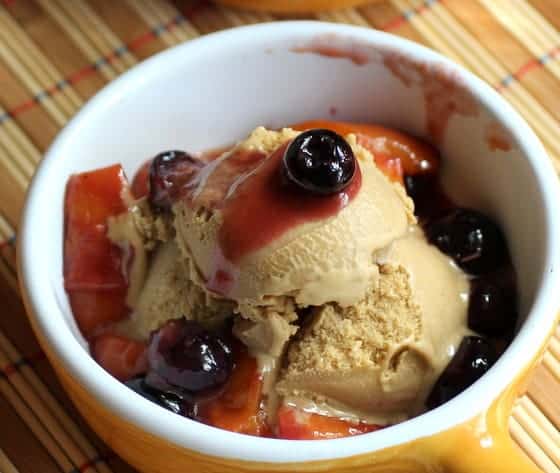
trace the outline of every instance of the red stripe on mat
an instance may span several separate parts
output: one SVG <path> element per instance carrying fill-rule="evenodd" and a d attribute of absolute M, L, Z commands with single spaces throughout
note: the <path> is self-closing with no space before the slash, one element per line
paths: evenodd
<path fill-rule="evenodd" d="M 499 84 L 494 87 L 500 92 L 509 87 L 514 82 L 518 82 L 531 71 L 543 69 L 549 62 L 557 59 L 560 55 L 560 46 L 557 46 L 541 56 L 537 58 L 532 58 L 512 73 L 501 80 Z"/>
<path fill-rule="evenodd" d="M 39 361 L 46 359 L 46 355 L 42 351 L 38 351 L 28 356 L 20 358 L 18 361 L 4 365 L 5 366 L 0 366 L 0 375 L 4 375 L 7 379 L 13 375 L 17 372 L 19 372 L 21 367 L 25 365 L 33 366 L 35 364 Z"/>
<path fill-rule="evenodd" d="M 11 241 L 9 240 L 5 240 L 0 242 L 0 250 L 1 250 L 11 245 Z"/>
<path fill-rule="evenodd" d="M 102 463 L 107 463 L 111 460 L 117 458 L 117 455 L 113 452 L 107 452 L 106 454 L 98 456 L 73 469 L 68 473 L 82 473 L 86 471 L 91 468 L 95 467 L 95 465 Z"/>
<path fill-rule="evenodd" d="M 406 11 L 394 19 L 390 21 L 380 28 L 379 29 L 389 32 L 397 29 L 409 21 L 411 17 L 423 14 L 430 9 L 433 4 L 438 3 L 443 3 L 444 0 L 426 0 L 423 4 L 419 6 Z"/>

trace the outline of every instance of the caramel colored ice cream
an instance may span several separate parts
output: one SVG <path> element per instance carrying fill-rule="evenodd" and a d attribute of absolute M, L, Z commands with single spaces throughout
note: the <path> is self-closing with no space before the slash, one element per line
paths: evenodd
<path fill-rule="evenodd" d="M 175 242 L 171 240 L 160 245 L 153 256 L 150 269 L 135 307 L 136 315 L 133 319 L 132 327 L 139 338 L 146 338 L 151 332 L 159 327 L 168 320 L 177 318 L 178 314 L 188 314 L 189 318 L 195 320 L 203 320 L 206 325 L 217 325 L 232 313 L 234 306 L 232 301 L 214 298 L 191 280 L 189 276 L 189 268 L 182 259 L 179 251 Z"/>
<path fill-rule="evenodd" d="M 362 299 L 377 276 L 377 267 L 372 264 L 371 255 L 405 233 L 409 224 L 413 222 L 412 204 L 401 187 L 391 183 L 377 168 L 370 153 L 357 144 L 354 135 L 349 135 L 348 139 L 360 164 L 362 176 L 362 185 L 356 199 L 334 216 L 303 223 L 290 229 L 261 248 L 243 255 L 231 270 L 236 279 L 223 295 L 240 303 L 257 307 L 269 305 L 271 298 L 290 296 L 299 306 L 318 305 L 335 300 L 346 307 Z M 175 226 L 178 244 L 184 257 L 191 262 L 200 278 L 198 282 L 212 281 L 220 251 L 217 235 L 223 222 L 220 210 L 211 211 L 195 198 L 192 205 L 180 203 L 175 206 Z M 287 128 L 279 132 L 258 128 L 246 140 L 219 159 L 226 161 L 241 150 L 270 154 L 299 133 Z M 199 185 L 194 194 L 208 192 L 205 187 L 212 177 L 211 173 Z M 224 176 L 234 184 L 236 176 Z"/>
<path fill-rule="evenodd" d="M 142 235 L 145 249 L 154 249 L 140 295 L 136 299 L 133 316 L 122 329 L 143 339 L 166 321 L 183 315 L 211 326 L 234 314 L 234 333 L 257 359 L 265 375 L 265 394 L 271 403 L 279 395 L 287 402 L 346 418 L 367 420 L 384 426 L 418 413 L 430 387 L 446 365 L 465 332 L 467 279 L 450 261 L 425 241 L 413 215 L 413 205 L 400 184 L 392 183 L 378 168 L 370 152 L 358 144 L 354 135 L 345 136 L 354 153 L 359 169 L 354 193 L 340 194 L 345 201 L 325 200 L 324 213 L 306 214 L 306 202 L 301 202 L 301 216 L 287 208 L 300 205 L 297 196 L 289 195 L 267 214 L 268 194 L 275 192 L 273 184 L 266 182 L 267 172 L 276 172 L 283 147 L 300 133 L 290 129 L 271 131 L 260 127 L 246 139 L 205 166 L 165 218 L 151 213 L 145 205 L 131 215 L 137 232 Z M 238 225 L 239 218 L 251 219 L 254 214 L 262 219 L 243 228 Z M 291 217 L 290 225 L 277 226 L 282 215 Z"/>
<path fill-rule="evenodd" d="M 456 347 L 466 333 L 465 318 L 467 303 L 468 282 L 464 274 L 449 263 L 448 259 L 424 240 L 421 230 L 413 226 L 409 234 L 391 244 L 379 261 L 379 277 L 376 284 L 371 286 L 365 298 L 353 306 L 343 307 L 333 302 L 315 309 L 310 323 L 290 346 L 286 366 L 277 387 L 279 393 L 286 397 L 287 402 L 315 411 L 352 419 L 365 419 L 380 426 L 403 420 L 419 412 L 428 390 L 450 360 L 452 347 Z"/>

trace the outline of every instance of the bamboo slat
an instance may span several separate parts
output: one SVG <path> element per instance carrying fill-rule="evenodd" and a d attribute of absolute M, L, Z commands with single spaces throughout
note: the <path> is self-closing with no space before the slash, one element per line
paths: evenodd
<path fill-rule="evenodd" d="M 19 473 L 15 466 L 13 464 L 1 448 L 0 451 L 0 471 L 4 472 L 5 473 Z"/>

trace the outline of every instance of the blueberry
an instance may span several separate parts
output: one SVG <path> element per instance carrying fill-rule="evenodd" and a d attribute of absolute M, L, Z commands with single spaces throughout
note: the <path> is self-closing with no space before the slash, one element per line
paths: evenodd
<path fill-rule="evenodd" d="M 174 201 L 180 196 L 183 189 L 197 172 L 204 166 L 203 162 L 195 158 L 183 151 L 172 150 L 163 152 L 155 156 L 151 164 L 149 172 L 149 194 L 148 199 L 153 208 L 157 210 L 168 210 Z"/>
<path fill-rule="evenodd" d="M 283 171 L 288 180 L 307 192 L 323 195 L 333 194 L 342 190 L 349 185 L 353 178 L 357 165 L 352 149 L 343 137 L 332 131 L 324 129 L 313 129 L 302 133 L 295 138 L 286 149 L 283 159 Z"/>
<path fill-rule="evenodd" d="M 427 407 L 431 409 L 436 407 L 446 402 L 457 395 L 472 384 L 487 372 L 494 363 L 497 357 L 495 348 L 487 339 L 475 336 L 464 337 L 454 356 L 436 382 L 426 402 Z"/>
<path fill-rule="evenodd" d="M 440 188 L 438 176 L 434 173 L 420 173 L 413 175 L 405 175 L 404 180 L 405 186 L 407 193 L 413 200 L 415 205 L 415 212 L 416 216 L 423 220 L 435 217 L 450 205 L 449 201 L 445 196 Z"/>
<path fill-rule="evenodd" d="M 456 208 L 446 212 L 442 215 L 428 224 L 425 229 L 428 240 L 446 254 L 453 258 L 460 267 L 467 272 L 474 275 L 484 274 L 499 268 L 507 259 L 507 248 L 505 239 L 499 227 L 489 218 L 477 211 L 461 208 Z"/>
<path fill-rule="evenodd" d="M 158 377 L 169 386 L 194 394 L 202 393 L 223 386 L 230 377 L 233 367 L 233 356 L 231 346 L 222 335 L 208 331 L 196 322 L 182 318 L 168 322 L 151 336 L 148 352 L 150 367 L 149 378 Z"/>
<path fill-rule="evenodd" d="M 501 337 L 510 337 L 513 332 L 517 318 L 517 296 L 514 273 L 512 268 L 507 268 L 472 280 L 470 293 L 468 313 L 468 327 L 482 335 Z"/>
<path fill-rule="evenodd" d="M 190 403 L 175 393 L 157 390 L 151 387 L 145 382 L 144 378 L 134 378 L 125 383 L 128 387 L 145 398 L 177 414 L 183 415 L 187 415 L 189 410 L 188 407 Z"/>

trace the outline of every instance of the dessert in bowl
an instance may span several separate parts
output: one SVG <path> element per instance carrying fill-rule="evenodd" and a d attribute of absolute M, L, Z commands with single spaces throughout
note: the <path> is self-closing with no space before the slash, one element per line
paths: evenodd
<path fill-rule="evenodd" d="M 64 284 L 76 322 L 90 345 L 93 357 L 109 372 L 143 396 L 176 413 L 236 432 L 294 440 L 336 438 L 380 429 L 444 403 L 484 374 L 511 340 L 517 317 L 515 277 L 504 236 L 497 224 L 475 210 L 456 207 L 439 187 L 440 157 L 432 146 L 401 132 L 379 126 L 322 120 L 305 122 L 279 130 L 255 129 L 247 138 L 226 149 L 197 155 L 179 150 L 162 151 L 141 167 L 130 184 L 119 164 L 70 176 L 65 197 Z"/>
<path fill-rule="evenodd" d="M 330 467 L 336 470 L 383 468 L 429 468 L 438 464 L 466 472 L 492 468 L 490 458 L 511 449 L 505 460 L 519 465 L 526 461 L 505 436 L 506 405 L 519 387 L 517 380 L 535 362 L 554 323 L 557 309 L 549 288 L 555 285 L 557 253 L 551 243 L 557 231 L 553 218 L 557 190 L 542 147 L 522 120 L 488 87 L 458 67 L 426 49 L 380 33 L 348 27 L 304 22 L 254 27 L 214 35 L 160 55 L 127 74 L 93 100 L 55 142 L 34 180 L 24 218 L 20 265 L 32 322 L 70 395 L 98 433 L 127 460 L 144 471 L 174 471 L 195 464 L 201 469 L 312 470 Z M 350 360 L 347 385 L 316 381 L 333 378 L 328 353 L 334 346 L 347 353 L 346 334 L 354 337 L 351 347 L 369 347 L 363 328 L 372 339 L 376 332 L 366 321 L 355 337 L 353 319 L 364 320 L 378 312 L 380 294 L 390 295 L 403 273 L 393 305 L 410 307 L 394 319 L 406 330 L 408 317 L 427 325 L 429 308 L 406 300 L 405 293 L 417 302 L 419 294 L 401 268 L 412 264 L 391 264 L 407 257 L 392 240 L 406 239 L 409 226 L 415 226 L 413 208 L 401 184 L 391 182 L 375 159 L 376 150 L 361 145 L 355 124 L 335 135 L 335 143 L 358 163 L 342 191 L 349 194 L 347 205 L 321 220 L 307 218 L 303 235 L 317 232 L 330 250 L 322 254 L 301 243 L 302 265 L 270 263 L 270 269 L 242 280 L 249 273 L 227 264 L 239 257 L 247 269 L 258 265 L 255 241 L 277 244 L 286 232 L 269 233 L 274 224 L 254 229 L 261 239 L 246 238 L 246 232 L 226 232 L 225 256 L 216 258 L 216 238 L 200 237 L 194 219 L 212 221 L 212 217 L 189 204 L 178 211 L 173 201 L 175 243 L 170 260 L 188 259 L 200 278 L 195 288 L 221 300 L 204 306 L 242 315 L 232 330 L 242 342 L 258 331 L 261 318 L 290 313 L 290 303 L 296 318 L 278 318 L 289 335 L 286 348 L 288 363 L 279 370 L 278 391 L 289 408 L 310 412 L 297 398 L 318 406 L 313 415 L 340 413 L 339 420 L 376 432 L 319 442 L 278 439 L 253 437 L 212 428 L 228 416 L 218 408 L 215 422 L 184 419 L 146 400 L 111 377 L 93 361 L 73 317 L 85 331 L 72 292 L 85 287 L 72 287 L 63 271 L 65 185 L 70 176 L 121 162 L 130 177 L 146 159 L 166 150 L 188 149 L 191 154 L 240 142 L 235 149 L 250 147 L 251 138 L 270 158 L 279 149 L 274 177 L 300 188 L 304 179 L 289 164 L 299 138 L 335 126 L 310 124 L 277 132 L 287 125 L 334 115 L 339 120 L 383 125 L 432 142 L 441 154 L 441 182 L 446 195 L 458 206 L 476 209 L 491 217 L 503 231 L 517 275 L 519 322 L 514 340 L 491 369 L 474 384 L 441 406 L 397 425 L 391 424 L 425 411 L 412 404 L 426 394 L 424 384 L 414 381 L 431 377 L 430 390 L 453 354 L 435 370 L 417 350 L 404 350 L 403 376 L 382 378 L 390 388 L 409 382 L 401 403 L 396 392 L 378 388 L 376 365 L 363 371 L 366 390 L 352 398 L 355 360 L 365 358 L 360 350 Z M 161 340 L 192 329 L 177 313 L 162 320 L 150 315 L 149 300 L 131 330 L 143 330 L 139 337 L 157 348 Z M 455 308 L 444 297 L 445 322 L 459 321 L 437 348 L 459 347 L 463 335 L 468 335 L 466 306 Z M 345 245 L 320 236 L 321 228 L 351 217 L 361 198 L 366 223 L 341 226 L 351 244 Z M 458 293 L 465 292 L 469 260 L 455 256 L 459 266 L 451 278 Z M 481 448 L 480 455 L 469 459 L 449 446 L 460 437 L 468 448 Z M 445 253 L 431 246 L 430 272 L 445 258 L 445 271 L 451 271 Z M 282 312 L 275 307 L 277 300 L 262 305 L 263 295 L 291 295 Z M 254 216 L 266 199 L 247 199 L 232 215 L 248 208 Z M 296 335 L 300 316 L 322 321 Z M 42 250 L 30 241 L 40 228 L 58 228 L 42 236 Z M 362 263 L 371 251 L 384 250 L 369 264 L 356 264 L 345 273 L 347 261 Z M 165 202 L 165 194 L 152 195 L 150 212 Z M 471 426 L 482 417 L 491 429 L 483 434 Z M 48 188 L 53 202 L 48 210 L 41 207 L 41 197 Z M 371 309 L 355 310 L 371 290 Z M 413 255 L 430 245 L 416 237 Z M 493 438 L 495 449 L 483 449 L 479 439 Z M 324 358 L 315 356 L 317 347 L 327 339 Z M 274 288 L 264 276 L 278 269 Z M 351 197 L 357 176 L 361 176 L 361 191 Z M 211 162 L 227 164 L 231 150 Z M 410 331 L 413 342 L 421 342 L 423 332 Z M 361 251 L 365 258 L 349 258 L 343 254 Z M 210 388 L 227 387 L 227 379 L 220 379 Z M 268 224 L 284 211 L 275 207 Z M 244 258 L 234 255 L 244 246 L 249 248 Z M 275 309 L 249 316 L 262 306 Z M 233 300 L 248 307 L 226 307 Z M 315 197 L 323 202 L 339 194 Z M 172 328 L 168 332 L 151 334 L 162 327 Z M 257 46 L 251 38 L 257 32 L 261 40 Z M 374 393 L 390 392 L 386 398 L 374 397 Z M 520 187 L 525 193 L 522 203 L 517 197 Z M 248 178 L 231 195 L 243 190 Z M 420 267 L 416 280 L 427 273 Z M 233 229 L 241 220 L 230 219 Z M 266 125 L 245 138 L 258 125 Z M 235 360 L 225 366 L 242 366 Z M 443 333 L 443 324 L 432 324 Z"/>

